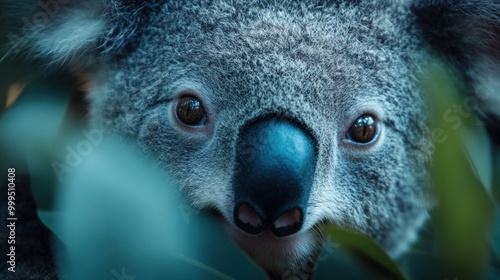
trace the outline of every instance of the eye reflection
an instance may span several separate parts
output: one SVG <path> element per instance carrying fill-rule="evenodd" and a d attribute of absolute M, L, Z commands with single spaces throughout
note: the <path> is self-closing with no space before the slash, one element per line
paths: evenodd
<path fill-rule="evenodd" d="M 346 138 L 354 142 L 365 144 L 373 141 L 377 134 L 377 125 L 375 119 L 372 115 L 367 114 L 360 117 L 353 123 L 346 136 Z"/>
<path fill-rule="evenodd" d="M 206 119 L 206 114 L 204 109 L 200 101 L 196 98 L 192 96 L 185 96 L 180 99 L 177 105 L 176 109 L 176 113 L 179 120 L 186 125 L 191 126 L 198 126 L 203 125 Z"/>

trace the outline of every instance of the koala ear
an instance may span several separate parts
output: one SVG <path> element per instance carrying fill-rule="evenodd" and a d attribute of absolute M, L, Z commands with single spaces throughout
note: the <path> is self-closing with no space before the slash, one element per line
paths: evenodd
<path fill-rule="evenodd" d="M 455 56 L 455 59 L 466 60 L 478 55 L 494 55 L 496 59 L 500 59 L 500 53 L 494 54 L 494 52 L 500 45 L 500 5 L 499 1 L 485 0 L 428 0 L 421 1 L 415 6 L 414 10 L 417 16 L 419 25 L 426 39 L 435 47 L 446 54 Z"/>
<path fill-rule="evenodd" d="M 17 4 L 12 1 L 10 15 L 21 19 L 22 22 L 17 29 L 11 30 L 8 36 L 10 42 L 9 53 L 17 53 L 21 51 L 27 51 L 30 58 L 40 58 L 51 64 L 84 66 L 92 64 L 102 57 L 122 54 L 126 49 L 134 44 L 136 38 L 148 17 L 147 13 L 151 11 L 156 4 L 149 3 L 151 1 L 99 0 L 42 0 L 31 4 Z"/>
<path fill-rule="evenodd" d="M 467 82 L 467 88 L 469 99 L 474 101 L 476 109 L 488 128 L 493 139 L 500 144 L 500 1 L 496 0 L 423 0 L 414 6 L 414 10 L 421 33 L 430 45 L 439 53 L 446 57 L 461 73 Z"/>

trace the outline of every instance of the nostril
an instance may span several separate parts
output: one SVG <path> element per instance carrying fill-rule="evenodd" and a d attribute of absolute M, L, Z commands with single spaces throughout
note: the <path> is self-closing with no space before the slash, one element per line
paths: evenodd
<path fill-rule="evenodd" d="M 263 222 L 260 216 L 251 206 L 246 203 L 244 203 L 237 207 L 234 213 L 234 217 L 235 223 L 238 227 L 248 233 L 252 234 L 256 234 L 262 231 Z"/>
<path fill-rule="evenodd" d="M 301 213 L 299 209 L 298 208 L 294 208 L 294 209 L 288 211 L 281 215 L 272 225 L 276 228 L 281 228 L 290 226 L 301 222 Z"/>
<path fill-rule="evenodd" d="M 262 226 L 262 221 L 260 217 L 249 205 L 244 203 L 239 207 L 238 212 L 238 216 L 240 220 L 241 221 L 246 224 L 248 224 L 254 227 L 258 227 Z"/>
<path fill-rule="evenodd" d="M 301 229 L 302 225 L 303 217 L 301 210 L 298 208 L 294 208 L 282 214 L 278 219 L 274 221 L 273 226 L 273 231 L 276 236 L 281 237 L 293 234 L 297 232 Z"/>

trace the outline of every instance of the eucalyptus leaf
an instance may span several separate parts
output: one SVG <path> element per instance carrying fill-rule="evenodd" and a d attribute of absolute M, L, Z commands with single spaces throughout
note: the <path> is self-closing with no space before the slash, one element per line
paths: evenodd
<path fill-rule="evenodd" d="M 391 259 L 380 245 L 371 238 L 361 233 L 333 226 L 326 226 L 324 229 L 324 235 L 331 238 L 337 242 L 341 248 L 345 250 L 362 264 L 372 269 L 371 270 L 391 279 L 406 279 L 405 275 L 401 271 L 396 263 Z M 335 275 L 335 271 L 332 271 L 331 275 Z"/>
<path fill-rule="evenodd" d="M 490 238 L 489 238 L 491 246 L 493 252 L 497 262 L 500 263 L 500 206 L 496 204 L 495 209 L 495 218 L 492 226 Z"/>
<path fill-rule="evenodd" d="M 264 274 L 251 263 L 229 240 L 215 220 L 188 208 L 174 191 L 174 187 L 146 156 L 136 151 L 133 147 L 108 135 L 103 135 L 104 140 L 92 150 L 91 154 L 80 163 L 62 183 L 57 210 L 59 214 L 50 216 L 55 224 L 49 226 L 61 239 L 66 246 L 70 262 L 63 264 L 63 273 L 73 279 L 111 279 L 113 275 L 125 274 L 142 279 L 264 279 Z"/>
<path fill-rule="evenodd" d="M 478 123 L 477 119 L 471 115 L 462 119 L 461 126 L 453 126 L 442 116 L 451 108 L 461 105 L 464 101 L 459 98 L 463 89 L 457 85 L 455 77 L 450 69 L 443 65 L 437 65 L 433 68 L 429 69 L 431 74 L 424 78 L 424 88 L 429 98 L 433 113 L 433 131 L 439 130 L 442 136 L 440 141 L 435 141 L 435 150 L 431 173 L 434 192 L 439 200 L 436 212 L 437 239 L 439 246 L 439 265 L 442 277 L 448 278 L 471 279 L 484 277 L 484 268 L 488 260 L 488 248 L 485 238 L 492 219 L 492 201 L 488 196 L 489 186 L 481 183 L 489 184 L 491 179 L 490 173 L 473 169 L 483 167 L 483 161 L 491 164 L 487 146 L 481 134 L 473 135 L 468 131 L 481 131 L 477 127 Z M 473 150 L 476 145 L 484 146 Z M 464 141 L 463 134 L 467 136 Z"/>

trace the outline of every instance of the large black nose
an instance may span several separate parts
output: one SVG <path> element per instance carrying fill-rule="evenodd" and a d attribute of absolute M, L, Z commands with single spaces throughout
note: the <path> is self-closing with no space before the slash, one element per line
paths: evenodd
<path fill-rule="evenodd" d="M 300 230 L 305 219 L 306 209 L 314 176 L 317 155 L 315 142 L 312 136 L 299 125 L 286 119 L 270 118 L 252 124 L 246 127 L 241 134 L 239 140 L 236 159 L 237 164 L 234 181 L 235 206 L 234 211 L 234 222 L 241 229 L 251 234 L 256 234 L 265 229 L 269 229 L 277 236 L 285 236 L 293 234 Z"/>

